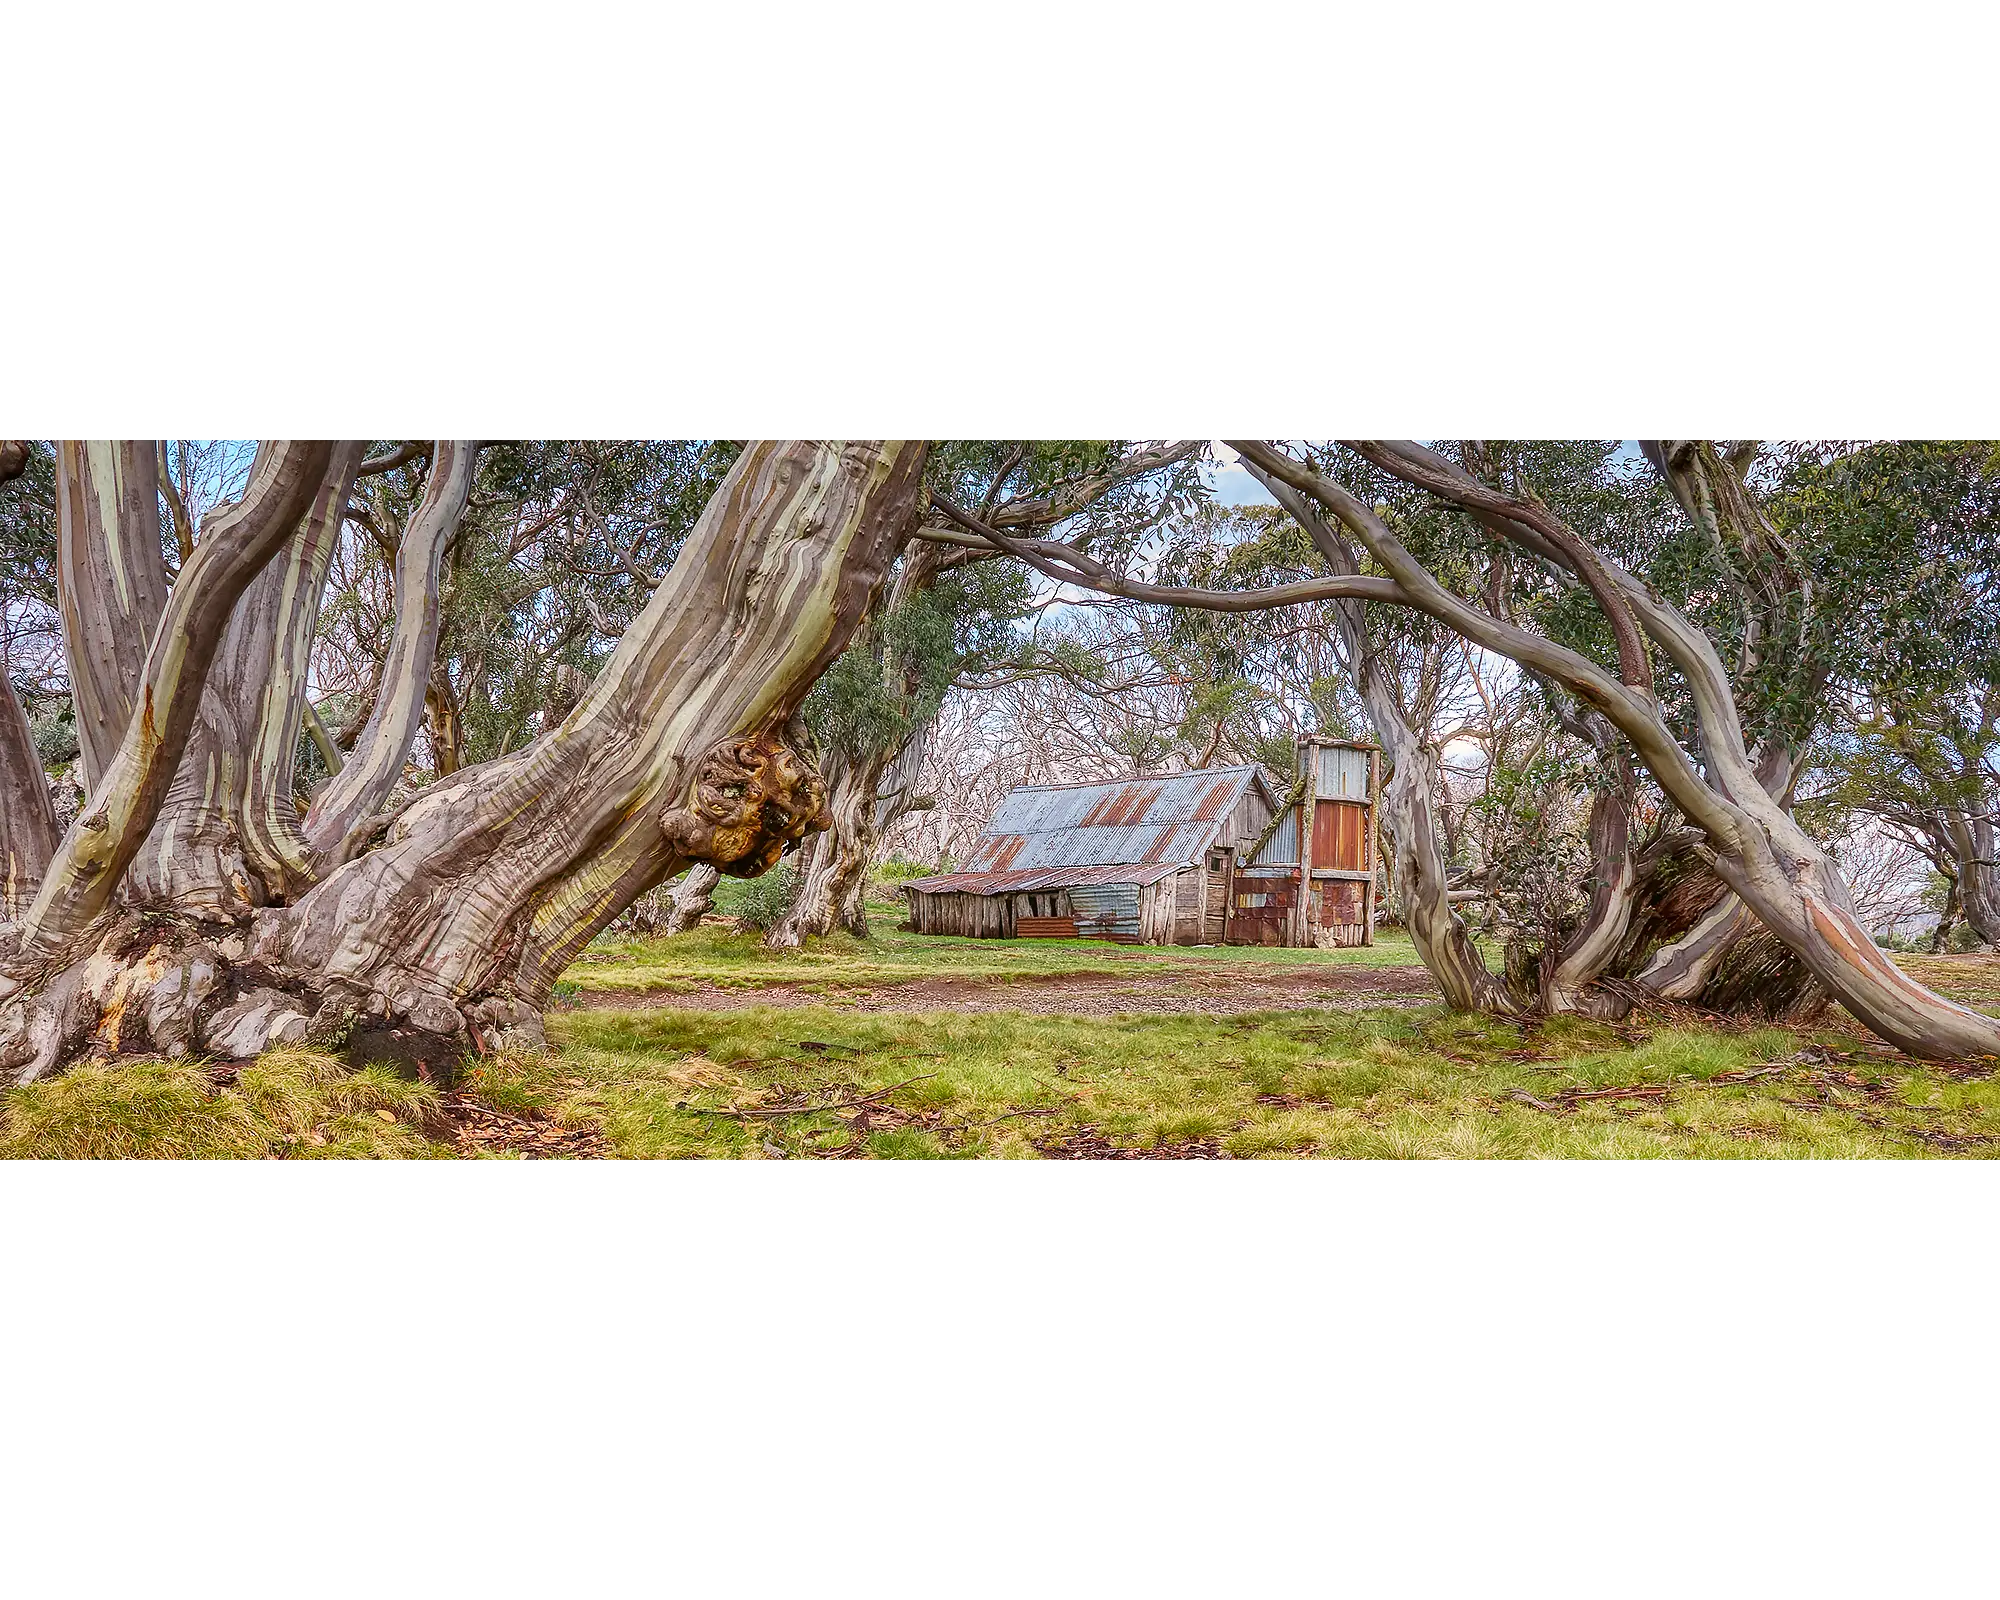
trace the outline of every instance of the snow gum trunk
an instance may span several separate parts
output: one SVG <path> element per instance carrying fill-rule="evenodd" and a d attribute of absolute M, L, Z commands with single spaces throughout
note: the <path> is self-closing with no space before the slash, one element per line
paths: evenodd
<path fill-rule="evenodd" d="M 518 755 L 469 769 L 422 798 L 399 819 L 380 848 L 341 867 L 292 906 L 259 913 L 251 956 L 267 968 L 433 1032 L 456 1032 L 463 1013 L 494 1036 L 538 1005 L 571 957 L 639 895 L 694 861 L 743 877 L 767 871 L 787 846 L 824 821 L 824 790 L 788 726 L 807 690 L 855 631 L 914 517 L 924 455 L 922 443 L 774 441 L 747 445 L 645 610 L 624 635 L 601 676 L 564 723 Z"/>

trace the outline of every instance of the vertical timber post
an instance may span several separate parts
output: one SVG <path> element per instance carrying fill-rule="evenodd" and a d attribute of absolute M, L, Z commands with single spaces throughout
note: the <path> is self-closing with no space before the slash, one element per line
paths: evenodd
<path fill-rule="evenodd" d="M 1223 856 L 1224 900 L 1223 924 L 1221 942 L 1225 946 L 1229 945 L 1232 919 L 1235 908 L 1237 849 L 1233 842 L 1225 851 Z"/>
<path fill-rule="evenodd" d="M 1316 810 L 1317 742 L 1309 737 L 1301 740 L 1298 749 L 1304 779 L 1298 829 L 1298 880 L 1296 902 L 1290 919 L 1292 935 L 1290 942 L 1294 947 L 1309 947 L 1313 942 L 1311 920 L 1312 866 L 1312 836 Z"/>
<path fill-rule="evenodd" d="M 1376 888 L 1379 866 L 1378 810 L 1379 806 L 1381 750 L 1371 749 L 1369 756 L 1368 807 L 1366 861 L 1369 875 L 1364 887 L 1364 947 L 1374 944 Z"/>

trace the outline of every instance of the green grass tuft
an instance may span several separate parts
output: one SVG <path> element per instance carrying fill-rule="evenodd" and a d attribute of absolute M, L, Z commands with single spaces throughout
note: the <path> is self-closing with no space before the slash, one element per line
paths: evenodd
<path fill-rule="evenodd" d="M 234 1085 L 218 1088 L 200 1063 L 147 1060 L 107 1066 L 85 1064 L 55 1079 L 9 1090 L 1 1100 L 0 1159 L 254 1159 L 278 1157 L 408 1158 L 450 1155 L 454 1148 L 427 1135 L 440 1106 L 437 1091 L 377 1066 L 354 1072 L 332 1056 L 286 1048 L 244 1066 Z"/>

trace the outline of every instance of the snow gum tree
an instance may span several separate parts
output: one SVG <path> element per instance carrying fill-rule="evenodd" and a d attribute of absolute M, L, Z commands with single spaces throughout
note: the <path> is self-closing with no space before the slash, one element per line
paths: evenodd
<path fill-rule="evenodd" d="M 40 817 L 8 807 L 8 922 L 0 927 L 0 1072 L 25 1082 L 92 1050 L 251 1055 L 273 1042 L 374 1030 L 433 1055 L 539 1035 L 539 1008 L 566 962 L 640 894 L 694 862 L 750 877 L 826 821 L 825 791 L 795 721 L 808 690 L 861 626 L 917 515 L 927 449 L 922 441 L 764 441 L 743 446 L 667 570 L 572 709 L 522 748 L 464 769 L 385 812 L 432 683 L 440 552 L 466 505 L 474 441 L 429 441 L 426 488 L 398 552 L 398 605 L 379 692 L 356 749 L 302 818 L 293 787 L 309 655 L 331 553 L 358 476 L 383 469 L 354 441 L 265 441 L 241 496 L 204 517 L 167 584 L 153 441 L 66 442 L 59 453 L 63 627 L 89 787 L 82 813 L 58 840 Z M 28 785 L 12 715 L 0 703 L 0 793 Z"/>
<path fill-rule="evenodd" d="M 1531 494 L 1495 484 L 1441 454 L 1409 441 L 1350 441 L 1355 455 L 1471 514 L 1520 552 L 1565 573 L 1585 594 L 1613 638 L 1617 670 L 1452 592 L 1419 562 L 1369 505 L 1312 465 L 1264 441 L 1241 441 L 1244 457 L 1340 521 L 1385 573 L 1397 602 L 1425 612 L 1474 642 L 1546 677 L 1618 732 L 1702 838 L 1701 857 L 1750 912 L 1851 1012 L 1887 1039 L 1914 1054 L 1947 1058 L 2000 1054 L 2000 1023 L 1934 994 L 1901 971 L 1862 928 L 1837 867 L 1783 803 L 1800 755 L 1779 719 L 1752 741 L 1732 674 L 1708 631 Z M 1747 481 L 1755 451 L 1689 440 L 1645 442 L 1645 452 L 1690 523 L 1725 554 L 1746 619 L 1738 642 L 1750 666 L 1812 608 L 1811 565 L 1772 520 Z M 1682 738 L 1662 708 L 1654 652 L 1670 663 L 1685 688 L 1696 738 Z"/>
<path fill-rule="evenodd" d="M 869 930 L 864 900 L 867 876 L 882 837 L 898 820 L 926 802 L 916 783 L 945 693 L 953 685 L 1019 653 L 1023 640 L 1013 625 L 1031 606 L 1023 572 L 988 548 L 952 548 L 933 539 L 912 544 L 882 591 L 871 624 L 827 674 L 806 703 L 806 721 L 822 754 L 829 791 L 830 827 L 805 845 L 790 906 L 766 936 L 772 948 L 790 948 L 838 929 L 866 938 Z M 927 525 L 949 524 L 941 507 L 965 498 L 996 526 L 1029 533 L 1060 526 L 1084 542 L 1118 540 L 1153 526 L 1164 506 L 1185 501 L 1195 481 L 1198 442 L 1069 441 L 942 441 L 933 452 L 926 484 Z M 692 874 L 676 900 L 669 931 L 684 931 L 708 905 L 702 877 Z"/>
<path fill-rule="evenodd" d="M 1945 1059 L 2000 1054 L 2000 1022 L 1943 999 L 1900 970 L 1866 933 L 1833 857 L 1793 816 L 1791 796 L 1829 686 L 1846 667 L 1859 604 L 1881 607 L 1912 576 L 1876 564 L 1866 585 L 1845 594 L 1834 586 L 1843 564 L 1826 560 L 1854 519 L 1815 522 L 1773 489 L 1756 442 L 1644 441 L 1642 447 L 1682 545 L 1696 553 L 1703 570 L 1680 590 L 1649 580 L 1638 558 L 1661 543 L 1655 527 L 1633 548 L 1621 548 L 1619 524 L 1594 525 L 1587 505 L 1561 508 L 1471 440 L 1440 450 L 1411 441 L 1350 440 L 1331 446 L 1237 439 L 1227 442 L 1310 534 L 1327 575 L 1245 590 L 1163 583 L 1074 540 L 1018 537 L 949 505 L 960 536 L 1017 557 L 1053 581 L 1148 604 L 1240 612 L 1343 601 L 1413 610 L 1558 691 L 1580 741 L 1597 745 L 1612 776 L 1591 821 L 1594 888 L 1582 922 L 1565 942 L 1544 950 L 1535 1003 L 1549 1009 L 1579 1009 L 1631 941 L 1643 903 L 1623 763 L 1645 773 L 1684 824 L 1676 837 L 1722 886 L 1690 926 L 1656 949 L 1636 977 L 1661 996 L 1704 988 L 1748 932 L 1758 929 L 1867 1026 L 1910 1053 Z M 1494 1010 L 1518 1008 L 1521 987 L 1490 975 L 1455 919 L 1420 749 L 1403 750 L 1393 696 L 1370 693 L 1369 646 L 1356 608 L 1346 649 L 1371 720 L 1401 769 L 1382 802 L 1417 947 L 1455 1005 Z M 1428 497 L 1485 535 L 1485 560 L 1464 564 L 1416 551 L 1378 496 L 1354 487 L 1357 467 Z M 1523 572 L 1550 587 L 1552 607 L 1524 606 Z M 1757 962 L 1751 990 L 1785 978 L 1784 963 Z"/>

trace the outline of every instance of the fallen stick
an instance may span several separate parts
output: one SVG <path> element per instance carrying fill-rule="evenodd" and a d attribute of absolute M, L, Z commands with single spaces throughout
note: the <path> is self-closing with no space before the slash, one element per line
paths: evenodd
<path fill-rule="evenodd" d="M 992 1118 L 962 1125 L 961 1131 L 968 1131 L 1013 1117 L 1034 1116 L 1052 1116 L 1060 1114 L 1064 1108 L 1022 1108 L 1008 1111 Z"/>
<path fill-rule="evenodd" d="M 1706 1086 L 1715 1084 L 1738 1085 L 1766 1077 L 1779 1075 L 1787 1070 L 1789 1064 L 1765 1064 L 1752 1069 L 1746 1069 L 1739 1074 L 1721 1074 L 1706 1080 L 1691 1080 L 1698 1086 Z"/>

